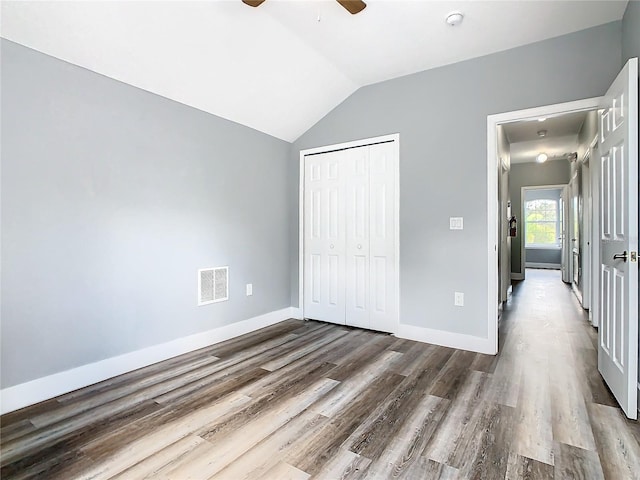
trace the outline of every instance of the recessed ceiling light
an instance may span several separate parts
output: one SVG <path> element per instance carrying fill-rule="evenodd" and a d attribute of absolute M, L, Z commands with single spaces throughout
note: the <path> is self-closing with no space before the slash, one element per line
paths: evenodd
<path fill-rule="evenodd" d="M 536 161 L 539 163 L 544 163 L 548 158 L 547 154 L 545 153 L 541 153 L 536 157 Z"/>
<path fill-rule="evenodd" d="M 537 133 L 538 136 L 541 137 L 545 137 L 547 134 L 547 130 L 542 129 L 544 130 L 539 130 Z"/>
<path fill-rule="evenodd" d="M 464 16 L 461 12 L 455 11 L 447 15 L 446 20 L 447 24 L 451 26 L 456 26 L 462 23 Z"/>
<path fill-rule="evenodd" d="M 538 122 L 543 122 L 547 119 L 544 117 L 540 117 L 542 118 L 538 118 Z"/>

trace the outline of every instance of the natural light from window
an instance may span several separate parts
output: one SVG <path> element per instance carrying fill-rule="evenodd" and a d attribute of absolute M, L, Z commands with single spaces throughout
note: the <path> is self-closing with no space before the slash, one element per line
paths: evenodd
<path fill-rule="evenodd" d="M 525 202 L 525 245 L 529 247 L 560 247 L 560 226 L 559 201 L 552 199 L 536 199 Z"/>

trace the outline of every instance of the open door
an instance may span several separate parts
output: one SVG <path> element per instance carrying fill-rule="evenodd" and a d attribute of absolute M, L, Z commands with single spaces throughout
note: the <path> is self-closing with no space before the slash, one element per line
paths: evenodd
<path fill-rule="evenodd" d="M 561 233 L 560 237 L 561 241 L 561 259 L 562 281 L 566 283 L 571 283 L 571 270 L 570 266 L 571 254 L 571 242 L 568 241 L 569 235 L 569 186 L 565 185 L 562 190 L 560 201 L 561 229 Z"/>
<path fill-rule="evenodd" d="M 571 271 L 571 287 L 582 304 L 582 300 L 580 274 L 581 259 L 580 244 L 581 240 L 580 235 L 580 225 L 581 221 L 580 214 L 580 194 L 579 169 L 576 169 L 570 183 L 570 194 L 569 207 L 570 211 L 568 224 L 569 224 L 568 232 L 570 253 Z"/>
<path fill-rule="evenodd" d="M 638 70 L 638 59 L 629 60 L 607 92 L 599 119 L 600 150 L 599 157 L 600 233 L 599 237 L 600 267 L 600 321 L 598 351 L 598 369 L 627 416 L 632 419 L 637 419 L 638 321 Z"/>

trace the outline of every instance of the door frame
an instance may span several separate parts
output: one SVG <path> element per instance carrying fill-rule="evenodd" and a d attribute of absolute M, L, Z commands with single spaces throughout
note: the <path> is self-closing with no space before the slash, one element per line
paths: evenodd
<path fill-rule="evenodd" d="M 590 258 L 591 263 L 590 268 L 590 292 L 589 319 L 593 327 L 599 327 L 600 304 L 599 293 L 599 280 L 600 254 L 599 249 L 595 248 L 600 239 L 600 219 L 599 214 L 600 210 L 600 202 L 598 186 L 599 173 L 596 165 L 593 161 L 599 153 L 599 146 L 600 142 L 598 133 L 589 145 L 590 167 L 590 216 L 591 230 L 589 239 L 591 243 Z"/>
<path fill-rule="evenodd" d="M 367 146 L 380 143 L 393 142 L 394 146 L 395 184 L 394 206 L 395 214 L 394 236 L 396 265 L 395 272 L 395 282 L 396 310 L 395 314 L 396 322 L 394 334 L 398 333 L 400 321 L 400 267 L 399 208 L 400 188 L 399 184 L 400 134 L 395 133 L 340 143 L 300 150 L 299 159 L 299 222 L 298 226 L 299 234 L 298 277 L 299 281 L 298 300 L 300 318 L 305 318 L 304 307 L 304 226 L 305 162 L 305 155 L 327 153 L 334 151 Z"/>
<path fill-rule="evenodd" d="M 497 216 L 498 194 L 498 180 L 496 175 L 498 164 L 497 125 L 505 123 L 523 120 L 529 120 L 554 115 L 599 109 L 603 97 L 594 97 L 580 100 L 536 107 L 490 115 L 487 116 L 487 251 L 487 303 L 488 309 L 487 314 L 488 336 L 489 344 L 494 353 L 498 353 L 498 318 L 499 290 L 498 285 L 499 277 L 497 251 L 498 253 L 499 227 L 499 220 Z"/>
<path fill-rule="evenodd" d="M 583 300 L 582 305 L 584 309 L 588 310 L 588 315 L 591 320 L 592 290 L 592 246 L 593 214 L 592 179 L 594 174 L 591 169 L 594 164 L 591 160 L 593 151 L 592 147 L 593 139 L 589 145 L 581 160 L 581 174 L 583 201 L 583 241 L 584 251 L 583 256 L 584 260 L 583 265 L 583 289 L 582 296 Z M 585 182 L 585 169 L 587 172 Z M 597 134 L 595 140 L 597 143 Z"/>
<path fill-rule="evenodd" d="M 525 206 L 525 192 L 528 190 L 545 190 L 556 189 L 560 190 L 560 195 L 562 195 L 562 191 L 566 184 L 550 184 L 548 185 L 534 185 L 521 187 L 521 209 L 520 213 L 521 223 L 521 229 L 522 233 L 521 238 L 521 271 L 524 279 L 526 279 L 525 269 L 526 271 L 526 250 L 525 246 L 526 242 Z M 565 239 L 563 237 L 561 245 L 561 249 L 564 248 Z"/>

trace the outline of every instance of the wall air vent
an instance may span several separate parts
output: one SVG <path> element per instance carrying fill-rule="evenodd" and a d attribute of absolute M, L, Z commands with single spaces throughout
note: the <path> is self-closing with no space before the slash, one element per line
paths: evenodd
<path fill-rule="evenodd" d="M 223 267 L 218 267 L 202 269 L 198 269 L 198 306 L 210 304 L 228 300 L 229 296 L 228 291 L 228 266 Z"/>

